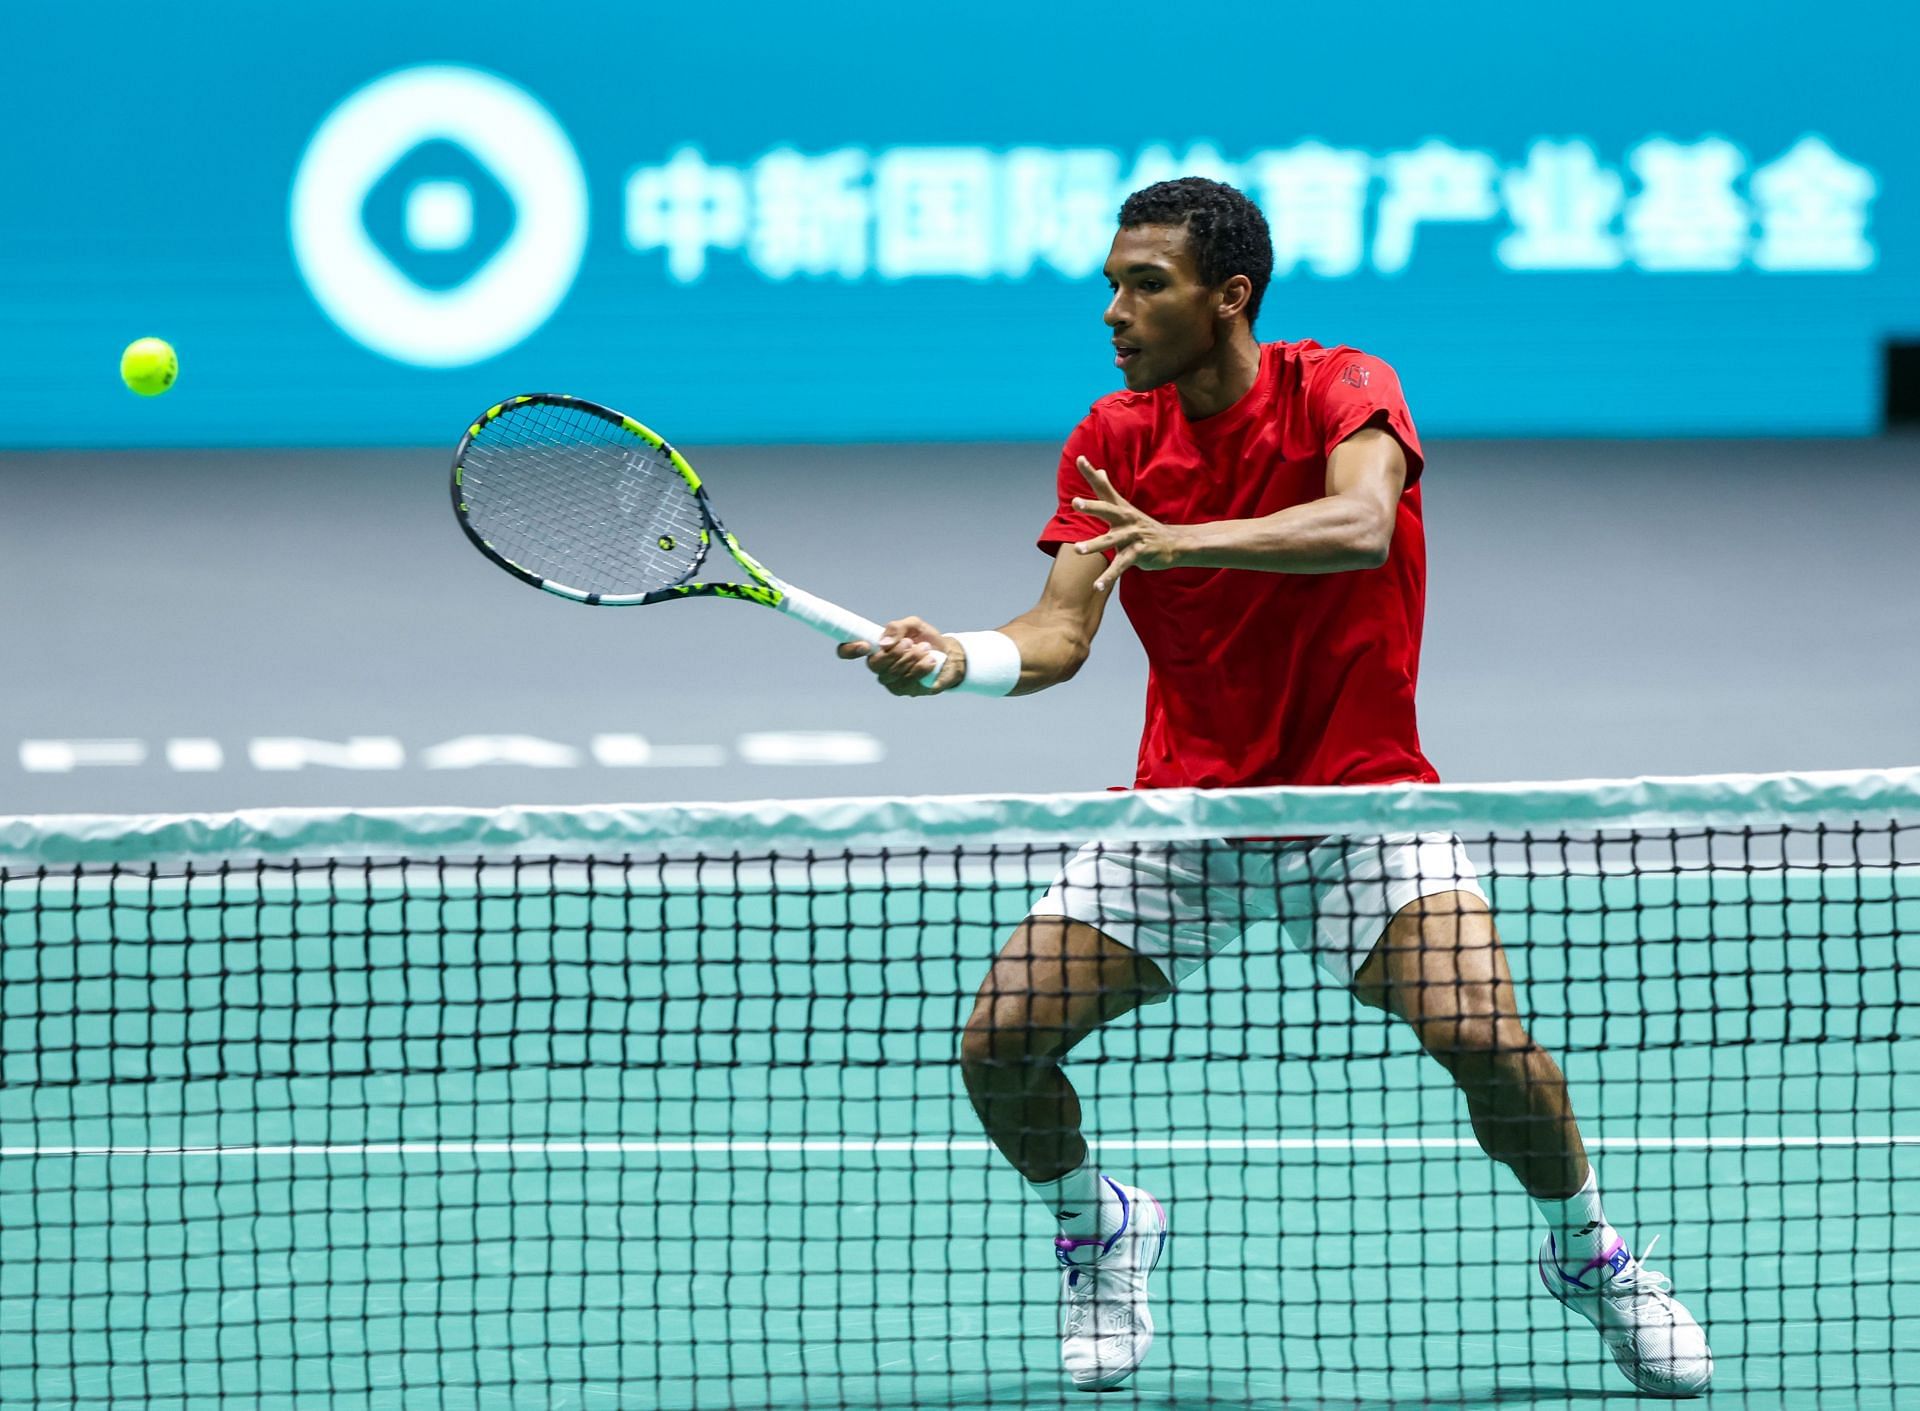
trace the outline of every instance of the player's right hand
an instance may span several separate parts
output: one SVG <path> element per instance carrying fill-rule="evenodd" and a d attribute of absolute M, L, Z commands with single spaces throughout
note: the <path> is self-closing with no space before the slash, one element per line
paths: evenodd
<path fill-rule="evenodd" d="M 841 644 L 837 650 L 841 659 L 864 659 L 885 690 L 899 696 L 930 696 L 949 690 L 965 677 L 965 653 L 961 645 L 918 617 L 910 617 L 885 622 L 878 642 L 854 641 Z M 947 655 L 938 677 L 931 685 L 922 685 L 922 679 L 932 668 L 936 650 Z"/>

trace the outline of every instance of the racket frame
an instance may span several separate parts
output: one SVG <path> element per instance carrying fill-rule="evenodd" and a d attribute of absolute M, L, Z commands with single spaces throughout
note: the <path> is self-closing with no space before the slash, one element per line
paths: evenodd
<path fill-rule="evenodd" d="M 520 580 L 557 596 L 592 606 L 638 606 L 697 597 L 733 598 L 772 608 L 836 640 L 878 642 L 881 625 L 777 578 L 744 548 L 719 520 L 700 478 L 683 456 L 656 432 L 629 416 L 595 402 L 560 393 L 535 393 L 515 396 L 491 406 L 471 423 L 455 451 L 451 484 L 452 505 L 463 532 L 484 556 Z M 505 413 L 531 403 L 571 409 L 608 423 L 635 437 L 665 457 L 697 503 L 703 526 L 697 551 L 679 582 L 643 593 L 613 594 L 590 592 L 553 580 L 513 561 L 489 542 L 472 522 L 464 493 L 464 468 L 469 450 L 488 425 Z M 745 583 L 692 582 L 716 539 L 752 581 Z M 934 668 L 921 680 L 926 685 L 936 679 L 946 654 L 936 651 Z"/>
<path fill-rule="evenodd" d="M 514 396 L 487 409 L 468 427 L 455 452 L 451 488 L 453 506 L 462 530 L 483 555 L 521 580 L 550 593 L 592 606 L 637 606 L 701 596 L 736 598 L 778 608 L 782 592 L 777 580 L 720 523 L 698 474 L 668 441 L 641 423 L 604 405 L 564 394 L 537 393 Z M 508 558 L 486 539 L 471 521 L 463 483 L 466 457 L 475 439 L 501 414 L 530 403 L 568 408 L 601 420 L 635 437 L 665 457 L 695 500 L 703 522 L 698 549 L 679 582 L 643 593 L 609 594 L 586 591 L 544 576 Z M 753 581 L 748 583 L 711 583 L 687 581 L 700 570 L 716 538 Z"/>

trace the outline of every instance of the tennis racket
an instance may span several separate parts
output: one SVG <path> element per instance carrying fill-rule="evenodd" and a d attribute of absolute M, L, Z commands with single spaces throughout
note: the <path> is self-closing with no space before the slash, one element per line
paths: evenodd
<path fill-rule="evenodd" d="M 681 454 L 654 431 L 617 411 L 571 396 L 532 393 L 492 406 L 474 421 L 458 444 L 452 472 L 452 501 L 462 529 L 483 555 L 525 583 L 574 601 L 596 606 L 634 606 L 702 596 L 741 600 L 774 609 L 836 640 L 878 642 L 880 625 L 779 579 L 743 548 L 719 521 L 702 481 Z M 745 581 L 710 581 L 698 578 L 716 541 L 745 575 Z M 939 658 L 922 684 L 932 684 L 945 658 Z"/>

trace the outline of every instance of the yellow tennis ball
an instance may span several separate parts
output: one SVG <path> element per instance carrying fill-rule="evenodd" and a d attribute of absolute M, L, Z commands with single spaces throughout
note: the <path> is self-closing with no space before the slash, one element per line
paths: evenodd
<path fill-rule="evenodd" d="M 178 360 L 174 349 L 164 340 L 152 337 L 135 340 L 123 352 L 120 365 L 121 376 L 127 387 L 141 396 L 150 397 L 165 393 L 173 384 L 178 374 Z"/>

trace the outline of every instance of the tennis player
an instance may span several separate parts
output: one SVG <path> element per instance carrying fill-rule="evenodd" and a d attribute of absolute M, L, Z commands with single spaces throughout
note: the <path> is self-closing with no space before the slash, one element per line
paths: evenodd
<path fill-rule="evenodd" d="M 1099 400 L 1067 440 L 1058 469 L 1058 507 L 1038 541 L 1055 560 L 1037 606 L 997 631 L 945 634 L 917 616 L 887 622 L 878 641 L 845 644 L 894 695 L 1034 693 L 1070 680 L 1084 662 L 1115 586 L 1151 664 L 1135 787 L 1383 784 L 1438 781 L 1417 740 L 1415 689 L 1424 610 L 1423 451 L 1393 368 L 1352 348 L 1256 340 L 1253 329 L 1273 266 L 1268 228 L 1258 208 L 1230 185 L 1189 177 L 1149 186 L 1126 199 L 1104 271 L 1113 294 L 1104 314 L 1125 388 Z M 1524 1029 L 1486 895 L 1457 837 L 1428 835 L 1081 849 L 1007 942 L 981 986 L 959 1048 L 966 1089 L 990 1136 L 1057 1224 L 1063 1362 L 1076 1388 L 1116 1387 L 1141 1365 L 1153 1337 L 1147 1290 L 1169 1228 L 1160 1202 L 1091 1162 L 1075 1090 L 1058 1062 L 1092 1031 L 1144 1003 L 1158 1002 L 1256 920 L 1269 919 L 1360 1001 L 1404 1020 L 1460 1088 L 1481 1147 L 1518 1177 L 1546 1221 L 1537 1274 L 1552 1295 L 1595 1324 L 1618 1365 L 1641 1390 L 1680 1397 L 1707 1389 L 1714 1365 L 1702 1329 L 1607 1220 L 1558 1065 Z M 920 686 L 937 648 L 948 656 L 933 686 Z"/>

